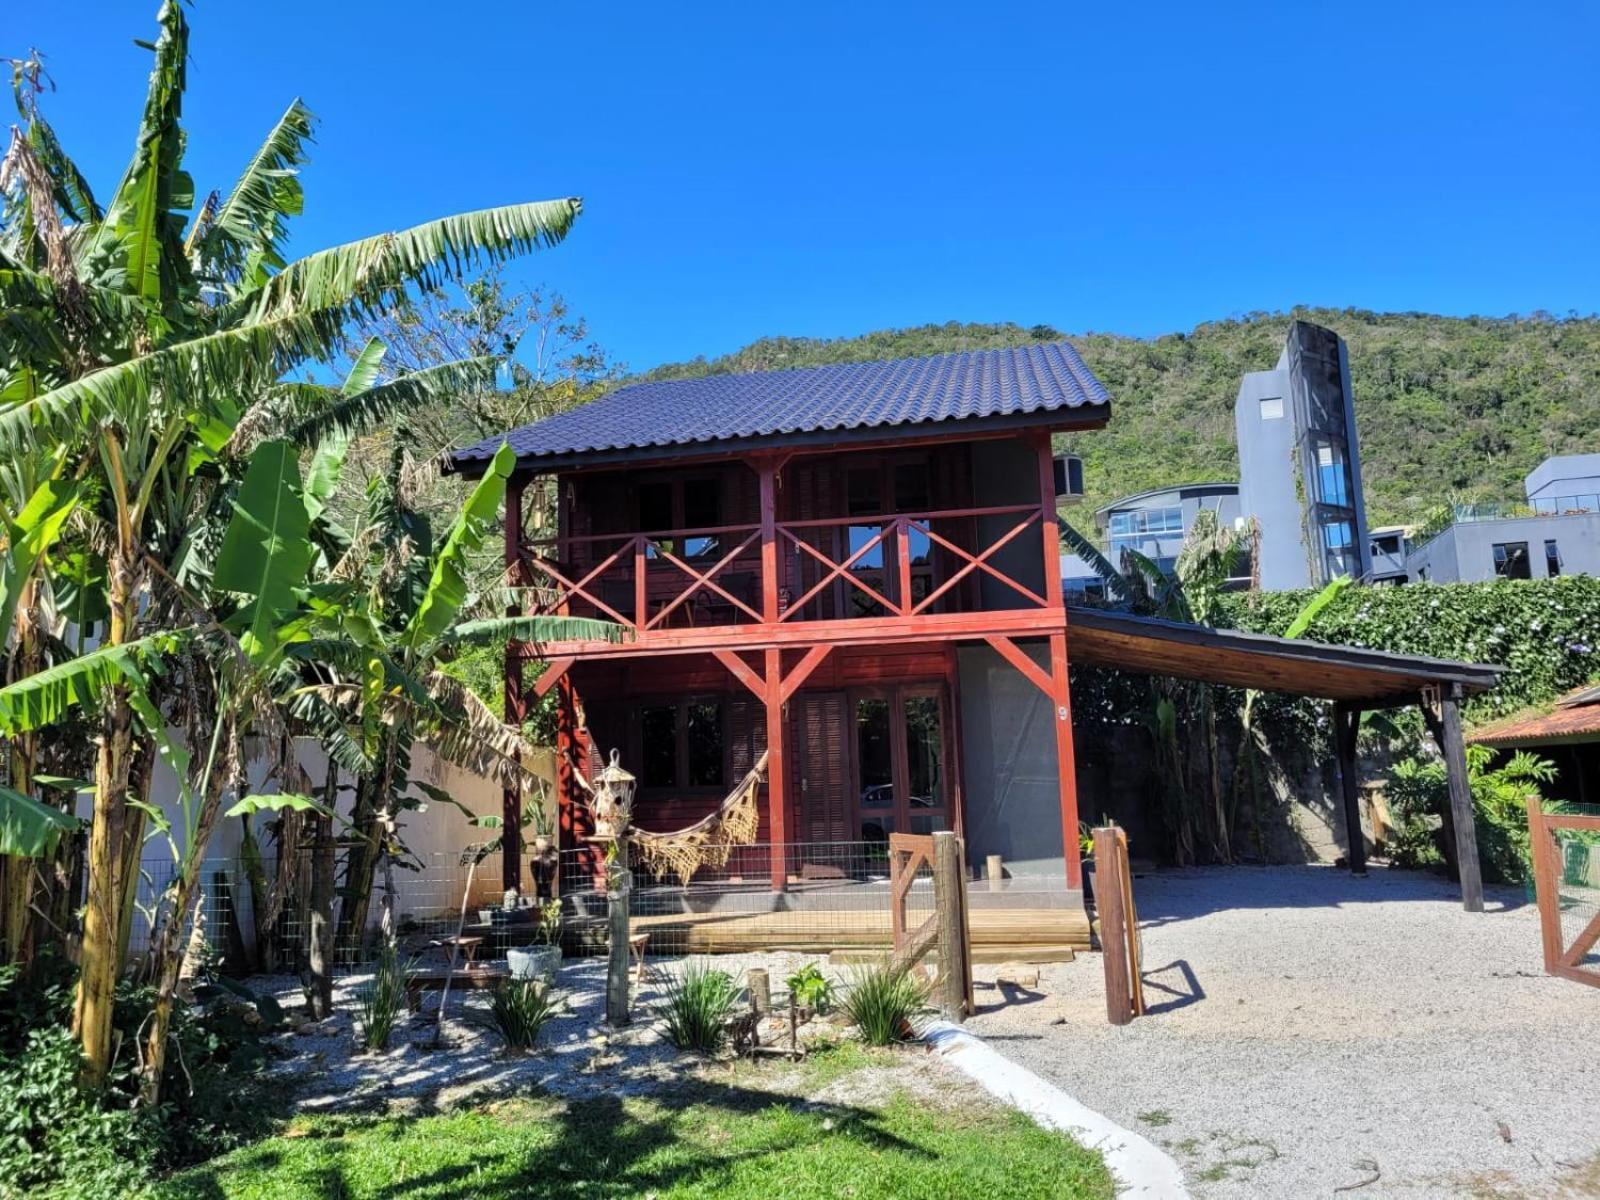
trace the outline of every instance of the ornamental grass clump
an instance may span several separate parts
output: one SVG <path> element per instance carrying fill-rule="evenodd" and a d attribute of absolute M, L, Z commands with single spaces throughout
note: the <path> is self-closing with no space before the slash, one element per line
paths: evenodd
<path fill-rule="evenodd" d="M 369 1051 L 388 1049 L 391 1036 L 407 1006 L 407 987 L 410 965 L 401 961 L 398 948 L 392 941 L 386 939 L 380 951 L 372 979 L 359 992 L 360 1013 L 358 1019 L 359 1042 L 362 1048 Z"/>
<path fill-rule="evenodd" d="M 669 979 L 665 1011 L 667 1037 L 680 1049 L 712 1053 L 722 1048 L 727 1036 L 727 1021 L 739 997 L 739 988 L 730 974 L 698 962 L 690 962 L 680 975 Z"/>
<path fill-rule="evenodd" d="M 492 995 L 490 1013 L 493 1023 L 509 1049 L 529 1050 L 536 1045 L 543 1026 L 560 1005 L 554 991 L 545 981 L 537 979 L 506 979 L 498 985 Z"/>
<path fill-rule="evenodd" d="M 862 1040 L 872 1046 L 886 1046 L 916 1037 L 912 1019 L 925 1005 L 927 988 L 904 969 L 893 970 L 886 966 L 872 966 L 855 969 L 842 1001 L 842 1010 L 856 1027 Z"/>

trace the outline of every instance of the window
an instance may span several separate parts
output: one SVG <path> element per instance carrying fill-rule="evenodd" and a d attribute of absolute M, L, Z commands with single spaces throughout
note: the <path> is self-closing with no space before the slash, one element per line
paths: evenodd
<path fill-rule="evenodd" d="M 1316 437 L 1313 442 L 1318 494 L 1317 498 L 1320 502 L 1337 507 L 1350 507 L 1349 471 L 1344 446 L 1328 438 Z"/>
<path fill-rule="evenodd" d="M 725 785 L 723 716 L 721 701 L 712 699 L 675 703 L 647 703 L 639 708 L 640 764 L 639 782 L 642 788 L 721 787 Z"/>
<path fill-rule="evenodd" d="M 637 485 L 638 530 L 648 533 L 680 529 L 701 529 L 723 525 L 721 482 L 717 477 L 694 478 L 650 481 Z M 718 557 L 721 539 L 711 536 L 683 538 L 681 549 L 674 538 L 657 539 L 664 550 L 693 559 Z M 658 557 L 653 547 L 649 553 L 651 558 Z"/>
<path fill-rule="evenodd" d="M 722 786 L 724 782 L 723 732 L 720 703 L 701 701 L 686 705 L 687 784 L 691 787 Z"/>
<path fill-rule="evenodd" d="M 678 774 L 677 731 L 677 707 L 672 705 L 646 706 L 641 712 L 640 725 L 642 739 L 640 785 L 644 787 L 676 787 Z"/>
<path fill-rule="evenodd" d="M 1553 539 L 1547 539 L 1544 543 L 1544 549 L 1547 572 L 1547 576 L 1553 578 L 1561 575 L 1561 560 L 1557 541 Z"/>
<path fill-rule="evenodd" d="M 1283 397 L 1264 397 L 1259 400 L 1261 420 L 1273 420 L 1282 419 L 1284 415 Z"/>
<path fill-rule="evenodd" d="M 1160 508 L 1127 510 L 1111 513 L 1107 529 L 1113 537 L 1140 534 L 1183 533 L 1182 506 L 1169 506 Z"/>
<path fill-rule="evenodd" d="M 1492 548 L 1494 567 L 1496 575 L 1508 579 L 1531 579 L 1531 571 L 1528 550 L 1528 543 L 1524 542 L 1494 544 Z"/>

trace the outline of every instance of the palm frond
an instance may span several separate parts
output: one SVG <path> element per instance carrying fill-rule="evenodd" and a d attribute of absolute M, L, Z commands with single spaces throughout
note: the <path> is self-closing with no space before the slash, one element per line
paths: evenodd
<path fill-rule="evenodd" d="M 226 198 L 220 202 L 198 244 L 198 256 L 204 270 L 219 278 L 234 279 L 248 266 L 269 273 L 285 265 L 281 256 L 285 220 L 303 211 L 303 192 L 296 169 L 306 161 L 305 146 L 311 140 L 315 117 L 297 97 L 279 119 L 243 171 Z M 247 287 L 262 280 L 250 278 L 246 275 Z"/>
<path fill-rule="evenodd" d="M 12 454 L 33 444 L 36 439 L 64 440 L 95 427 L 108 416 L 137 412 L 159 388 L 203 402 L 233 398 L 265 385 L 283 371 L 328 351 L 339 335 L 339 325 L 324 314 L 280 318 L 270 322 L 206 334 L 106 367 L 61 385 L 33 399 L 0 411 L 0 454 Z"/>
<path fill-rule="evenodd" d="M 609 622 L 585 618 L 540 615 L 536 616 L 508 616 L 475 620 L 462 623 L 445 633 L 440 640 L 446 644 L 464 646 L 502 645 L 511 640 L 537 644 L 564 641 L 622 641 L 625 630 L 622 626 Z"/>
<path fill-rule="evenodd" d="M 493 778 L 506 785 L 535 790 L 540 786 L 525 764 L 537 750 L 516 728 L 506 723 L 466 685 L 443 672 L 433 671 L 423 679 L 435 703 L 434 711 L 415 711 L 417 734 L 444 760 L 475 774 Z"/>
<path fill-rule="evenodd" d="M 1125 601 L 1130 598 L 1125 578 L 1112 562 L 1100 551 L 1096 545 L 1063 518 L 1058 517 L 1057 521 L 1062 539 L 1073 553 L 1079 556 L 1103 580 L 1107 591 L 1117 599 Z"/>
<path fill-rule="evenodd" d="M 387 233 L 320 251 L 291 263 L 256 289 L 223 308 L 217 317 L 221 323 L 266 321 L 287 313 L 335 310 L 347 314 L 377 310 L 410 282 L 432 289 L 476 266 L 502 261 L 563 240 L 582 209 L 582 201 L 575 197 L 492 208 L 446 217 L 402 231 Z"/>
<path fill-rule="evenodd" d="M 120 279 L 120 290 L 147 300 L 157 312 L 176 301 L 187 266 L 182 253 L 181 212 L 193 204 L 193 185 L 180 166 L 185 142 L 180 119 L 186 80 L 188 26 L 180 0 L 163 0 L 157 18 L 162 31 L 152 47 L 154 60 L 134 155 L 107 207 L 105 218 L 81 245 L 78 274 L 84 279 Z"/>
<path fill-rule="evenodd" d="M 330 435 L 353 438 L 385 426 L 395 415 L 444 400 L 461 391 L 478 389 L 491 384 L 500 360 L 494 357 L 481 357 L 439 364 L 354 393 L 341 395 L 285 427 L 284 436 L 302 447 L 313 447 Z"/>

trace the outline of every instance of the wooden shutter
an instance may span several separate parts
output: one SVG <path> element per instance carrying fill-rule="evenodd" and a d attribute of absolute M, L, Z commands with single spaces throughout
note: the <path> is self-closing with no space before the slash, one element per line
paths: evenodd
<path fill-rule="evenodd" d="M 843 693 L 800 693 L 791 702 L 792 771 L 799 810 L 798 834 L 801 840 L 814 843 L 834 843 L 850 841 L 849 760 L 846 744 L 846 707 Z"/>

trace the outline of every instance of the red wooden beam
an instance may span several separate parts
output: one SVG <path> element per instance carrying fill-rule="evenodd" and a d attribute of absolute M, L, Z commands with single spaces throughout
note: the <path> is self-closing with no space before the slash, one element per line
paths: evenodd
<path fill-rule="evenodd" d="M 521 786 L 514 782 L 502 788 L 502 886 L 504 890 L 521 889 Z M 519 729 L 527 713 L 527 699 L 524 683 L 524 661 L 514 646 L 508 643 L 504 655 L 504 720 Z M 504 542 L 507 569 L 516 571 L 519 578 L 523 517 L 523 505 L 526 477 L 513 476 L 506 496 Z M 518 616 L 518 606 L 514 604 L 507 607 L 507 615 Z"/>
<path fill-rule="evenodd" d="M 986 635 L 983 640 L 1003 656 L 1027 679 L 1046 695 L 1054 697 L 1055 682 L 1052 675 L 1041 668 L 1009 637 L 997 635 Z"/>
<path fill-rule="evenodd" d="M 780 701 L 786 703 L 828 655 L 832 647 L 825 644 L 811 647 L 782 681 L 780 692 Z"/>
<path fill-rule="evenodd" d="M 779 892 L 785 891 L 787 886 L 788 798 L 781 651 L 774 646 L 765 651 L 765 693 L 768 764 L 767 768 L 770 839 L 770 871 L 772 890 Z"/>
<path fill-rule="evenodd" d="M 760 537 L 757 530 L 702 574 L 658 544 L 654 547 L 657 553 L 666 561 L 689 575 L 693 583 L 640 627 L 648 629 L 661 624 L 668 615 L 703 587 L 709 588 L 757 621 L 762 620 L 763 614 L 730 593 L 711 578 L 732 562 Z"/>
<path fill-rule="evenodd" d="M 1064 633 L 1050 636 L 1051 675 L 1053 680 L 1054 722 L 1057 757 L 1058 783 L 1062 825 L 1066 880 L 1069 889 L 1082 890 L 1082 879 L 1075 755 L 1069 690 L 1067 642 Z"/>
<path fill-rule="evenodd" d="M 545 670 L 534 683 L 534 694 L 542 699 L 568 671 L 576 660 L 571 656 L 549 659 Z"/>

